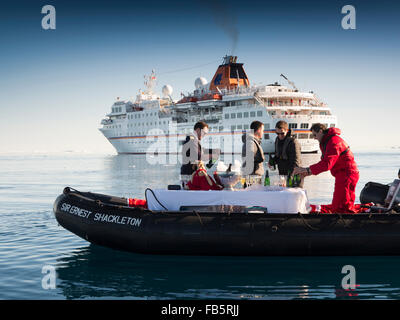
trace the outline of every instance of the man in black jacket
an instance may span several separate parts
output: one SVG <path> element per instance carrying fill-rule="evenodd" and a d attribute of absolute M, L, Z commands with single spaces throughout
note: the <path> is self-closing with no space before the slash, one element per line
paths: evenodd
<path fill-rule="evenodd" d="M 182 147 L 182 153 L 181 178 L 182 185 L 185 189 L 186 183 L 190 180 L 191 176 L 196 170 L 196 165 L 199 161 L 208 162 L 206 165 L 207 168 L 211 168 L 214 163 L 219 156 L 220 152 L 220 149 L 211 149 L 203 148 L 200 143 L 202 139 L 208 132 L 209 128 L 208 124 L 203 121 L 200 121 L 195 124 L 193 134 L 187 136 L 185 141 Z"/>
<path fill-rule="evenodd" d="M 191 175 L 195 170 L 192 165 L 198 161 L 203 160 L 204 151 L 200 143 L 201 139 L 208 133 L 208 126 L 205 122 L 201 121 L 195 124 L 193 134 L 187 136 L 185 141 L 182 147 L 182 158 L 181 175 Z"/>
<path fill-rule="evenodd" d="M 287 122 L 283 121 L 278 121 L 275 127 L 275 131 L 277 135 L 275 142 L 275 152 L 274 157 L 270 157 L 269 163 L 268 164 L 271 169 L 274 160 L 278 166 L 279 174 L 284 175 L 292 174 L 295 167 L 301 167 L 301 148 L 299 142 L 295 138 L 291 136 L 291 130 L 289 130 Z M 302 178 L 300 186 L 301 188 L 303 185 L 303 180 Z"/>

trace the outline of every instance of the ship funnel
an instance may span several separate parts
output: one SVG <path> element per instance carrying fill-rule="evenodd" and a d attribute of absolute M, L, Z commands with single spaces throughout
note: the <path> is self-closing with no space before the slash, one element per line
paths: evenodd
<path fill-rule="evenodd" d="M 237 63 L 237 56 L 225 56 L 223 59 L 223 63 L 218 68 L 211 82 L 209 87 L 211 91 L 217 91 L 217 88 L 221 89 L 225 88 L 230 90 L 239 86 L 246 86 L 246 87 L 250 85 L 248 78 L 244 70 L 242 63 Z"/>

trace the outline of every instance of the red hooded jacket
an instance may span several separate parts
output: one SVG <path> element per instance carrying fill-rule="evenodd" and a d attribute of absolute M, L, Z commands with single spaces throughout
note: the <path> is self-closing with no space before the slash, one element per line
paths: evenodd
<path fill-rule="evenodd" d="M 355 171 L 358 172 L 357 166 L 354 160 L 354 156 L 346 142 L 339 136 L 341 133 L 341 129 L 331 127 L 328 131 L 324 136 L 320 144 L 320 148 L 322 153 L 321 161 L 309 167 L 313 175 L 317 175 L 322 172 L 330 170 L 332 175 L 336 177 L 340 173 L 350 173 Z"/>
<path fill-rule="evenodd" d="M 209 176 L 208 176 L 210 180 L 211 184 L 210 186 L 209 182 L 208 182 L 206 177 L 207 173 L 205 169 L 198 169 L 192 176 L 191 181 L 188 182 L 187 185 L 189 188 L 189 190 L 201 190 L 205 191 L 210 190 L 221 190 L 224 188 L 223 187 L 219 185 Z"/>

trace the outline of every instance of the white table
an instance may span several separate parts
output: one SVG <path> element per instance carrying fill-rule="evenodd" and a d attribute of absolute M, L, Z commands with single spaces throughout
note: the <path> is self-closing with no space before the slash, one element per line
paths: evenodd
<path fill-rule="evenodd" d="M 293 214 L 302 213 L 307 213 L 311 210 L 307 195 L 305 190 L 300 188 L 266 187 L 258 186 L 257 187 L 232 191 L 198 191 L 176 190 L 153 190 L 154 194 L 150 191 L 146 192 L 147 203 L 149 210 L 165 210 L 163 206 L 169 210 L 170 211 L 179 211 L 181 206 L 200 206 L 223 205 L 250 206 L 256 206 L 267 207 L 269 213 L 289 213 Z M 162 205 L 160 205 L 154 197 L 155 196 Z"/>

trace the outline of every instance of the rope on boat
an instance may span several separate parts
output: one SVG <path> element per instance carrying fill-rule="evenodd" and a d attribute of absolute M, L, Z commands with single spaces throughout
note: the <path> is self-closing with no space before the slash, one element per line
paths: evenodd
<path fill-rule="evenodd" d="M 193 210 L 193 213 L 195 213 L 199 219 L 201 225 L 204 226 L 203 222 L 202 221 L 201 217 L 198 213 L 197 211 Z"/>
<path fill-rule="evenodd" d="M 146 188 L 145 193 L 146 203 L 148 203 L 147 196 L 147 191 L 150 191 L 153 195 L 154 198 L 160 205 L 161 206 L 167 211 L 169 211 L 158 199 L 155 195 L 152 189 L 148 188 Z"/>
<path fill-rule="evenodd" d="M 345 228 L 348 228 L 348 225 L 350 224 L 346 223 L 345 219 L 343 219 L 342 214 L 338 213 L 339 219 L 340 220 L 342 221 Z"/>
<path fill-rule="evenodd" d="M 316 228 L 310 225 L 306 220 L 303 215 L 299 212 L 298 214 L 301 218 L 303 223 L 304 223 L 304 225 L 308 227 L 312 230 L 316 231 L 320 231 L 323 229 L 321 228 Z"/>

